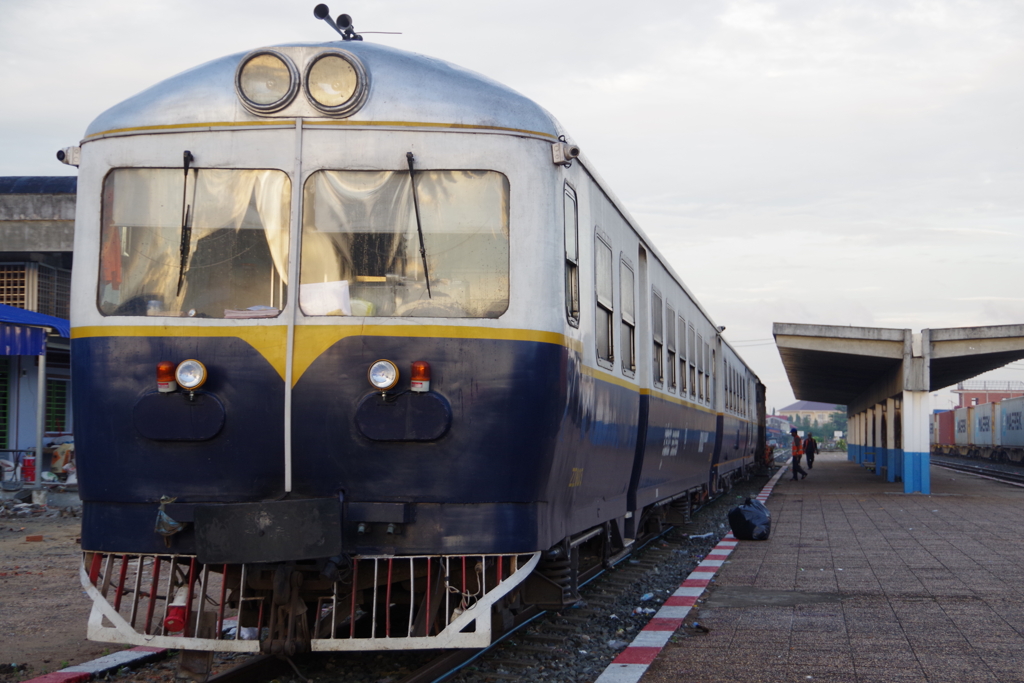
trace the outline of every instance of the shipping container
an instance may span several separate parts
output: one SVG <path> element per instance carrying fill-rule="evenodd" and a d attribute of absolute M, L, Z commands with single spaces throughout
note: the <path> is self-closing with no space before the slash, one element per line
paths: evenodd
<path fill-rule="evenodd" d="M 956 408 L 954 412 L 955 436 L 955 445 L 965 447 L 970 445 L 970 416 L 968 407 Z"/>
<path fill-rule="evenodd" d="M 938 414 L 937 443 L 944 446 L 952 446 L 955 442 L 954 413 L 951 409 Z"/>
<path fill-rule="evenodd" d="M 1001 408 L 1000 433 L 1001 445 L 1005 448 L 1024 448 L 1024 397 L 1003 400 Z"/>

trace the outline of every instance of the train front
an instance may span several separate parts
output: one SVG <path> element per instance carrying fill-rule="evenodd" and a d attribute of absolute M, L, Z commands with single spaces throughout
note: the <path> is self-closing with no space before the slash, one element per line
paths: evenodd
<path fill-rule="evenodd" d="M 102 114 L 69 159 L 80 153 L 72 353 L 83 518 L 83 585 L 93 600 L 90 639 L 186 649 L 275 652 L 389 648 L 481 647 L 490 641 L 492 606 L 514 611 L 514 590 L 538 562 L 538 552 L 564 535 L 543 502 L 565 400 L 566 347 L 559 299 L 530 293 L 561 291 L 561 232 L 546 233 L 562 198 L 550 152 L 558 131 L 542 109 L 505 88 L 441 62 L 359 42 L 284 46 L 223 58 L 169 79 Z"/>

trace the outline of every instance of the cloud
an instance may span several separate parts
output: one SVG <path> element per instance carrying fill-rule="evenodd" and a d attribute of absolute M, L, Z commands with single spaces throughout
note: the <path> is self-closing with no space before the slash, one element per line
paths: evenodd
<path fill-rule="evenodd" d="M 765 338 L 773 321 L 916 327 L 1022 322 L 1020 256 L 1024 251 L 1024 78 L 1024 4 L 951 0 L 725 0 L 631 3 L 525 0 L 515 4 L 381 0 L 355 8 L 333 7 L 334 12 L 350 11 L 359 30 L 403 31 L 401 36 L 366 35 L 369 40 L 445 59 L 508 84 L 553 112 L 711 315 L 739 338 Z M 10 106 L 0 109 L 0 175 L 54 175 L 74 172 L 52 159 L 56 149 L 76 142 L 92 119 L 111 105 L 173 74 L 225 54 L 292 40 L 332 40 L 332 31 L 311 17 L 312 3 L 254 0 L 210 3 L 197 0 L 162 0 L 144 3 L 0 0 L 0 83 Z M 773 379 L 770 397 L 789 391 L 776 351 L 758 347 L 741 350 L 757 371 Z"/>

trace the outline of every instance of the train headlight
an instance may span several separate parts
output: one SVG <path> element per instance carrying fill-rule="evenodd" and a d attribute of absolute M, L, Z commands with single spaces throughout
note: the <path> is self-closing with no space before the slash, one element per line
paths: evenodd
<path fill-rule="evenodd" d="M 193 391 L 203 385 L 207 378 L 207 371 L 204 365 L 200 361 L 193 359 L 189 359 L 179 363 L 175 371 L 175 379 L 179 386 L 188 391 Z"/>
<path fill-rule="evenodd" d="M 290 59 L 282 54 L 273 50 L 260 50 L 251 54 L 241 61 L 236 71 L 235 79 L 238 96 L 246 108 L 257 114 L 268 114 L 278 111 L 288 105 L 294 98 L 298 90 L 299 80 L 298 70 Z"/>
<path fill-rule="evenodd" d="M 347 116 L 358 110 L 365 100 L 368 87 L 367 73 L 361 62 L 352 54 L 339 50 L 323 53 L 311 61 L 306 69 L 304 83 L 305 90 L 310 103 L 322 113 L 332 116 Z"/>
<path fill-rule="evenodd" d="M 383 392 L 392 388 L 397 384 L 399 376 L 399 372 L 396 364 L 388 360 L 383 359 L 373 362 L 368 371 L 368 382 L 376 389 Z"/>

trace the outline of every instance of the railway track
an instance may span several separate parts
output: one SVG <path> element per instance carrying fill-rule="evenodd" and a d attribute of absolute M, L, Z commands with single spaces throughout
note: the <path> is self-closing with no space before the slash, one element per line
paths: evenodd
<path fill-rule="evenodd" d="M 988 464 L 980 464 L 975 461 L 969 461 L 939 456 L 932 456 L 931 464 L 948 469 L 985 477 L 1017 485 L 1024 486 L 1024 470 L 1019 467 L 1000 465 L 996 463 Z"/>
<path fill-rule="evenodd" d="M 319 653 L 296 656 L 292 662 L 271 656 L 238 657 L 221 662 L 220 672 L 210 677 L 208 683 L 252 683 L 275 680 L 285 683 L 375 683 L 386 680 L 392 683 L 476 683 L 546 679 L 561 683 L 593 681 L 647 622 L 652 614 L 728 530 L 727 511 L 747 497 L 756 495 L 764 485 L 765 477 L 756 477 L 704 506 L 691 523 L 652 535 L 609 570 L 597 565 L 581 576 L 581 600 L 572 607 L 558 611 L 524 610 L 500 640 L 485 650 Z M 123 680 L 150 683 L 174 683 L 174 659 L 163 664 L 110 676 L 111 681 Z M 699 633 L 683 626 L 681 637 L 700 637 Z"/>

